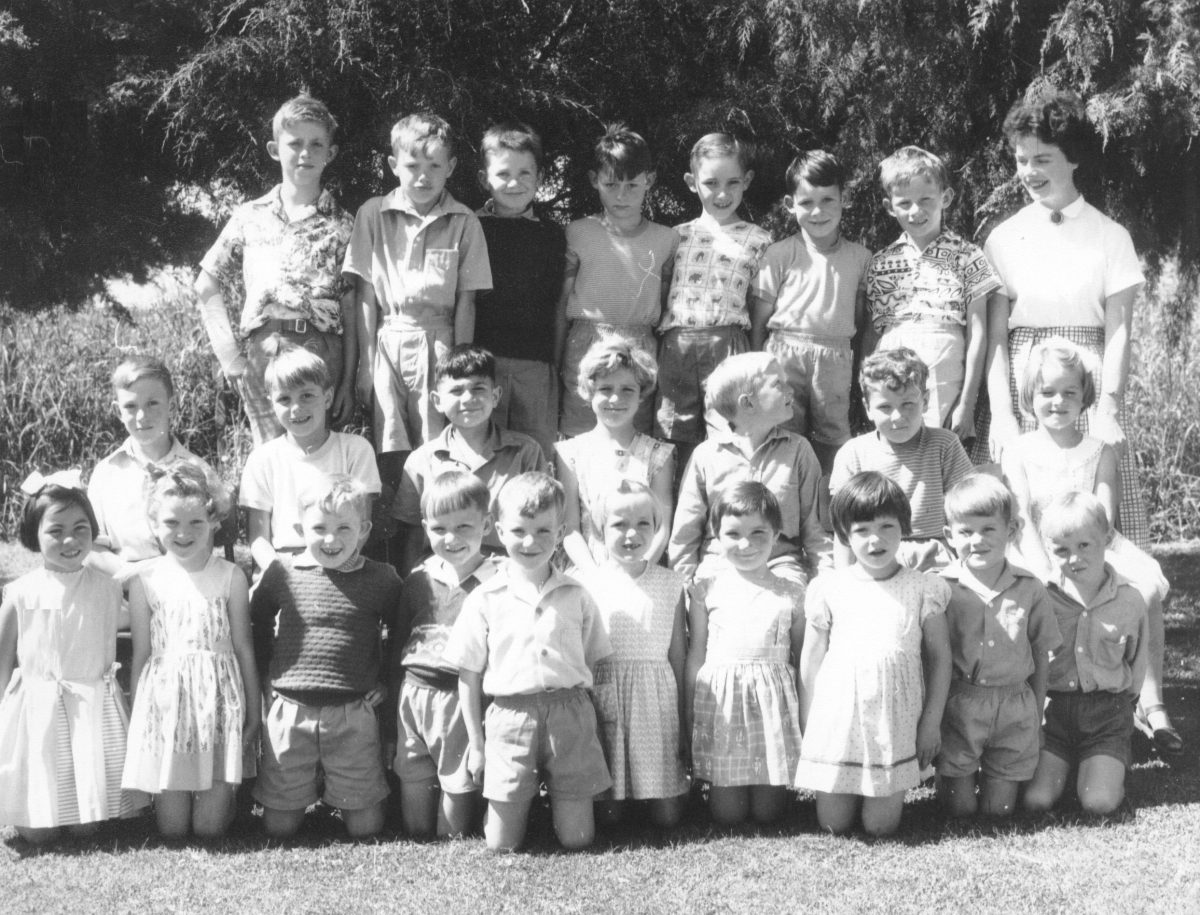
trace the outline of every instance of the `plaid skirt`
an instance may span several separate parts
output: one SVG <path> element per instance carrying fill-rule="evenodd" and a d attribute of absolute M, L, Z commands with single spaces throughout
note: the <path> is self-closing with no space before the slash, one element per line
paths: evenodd
<path fill-rule="evenodd" d="M 1037 428 L 1036 419 L 1019 409 L 1019 379 L 1023 377 L 1026 362 L 1033 347 L 1051 337 L 1062 337 L 1099 357 L 1103 356 L 1105 337 L 1103 328 L 1091 326 L 1058 326 L 1054 327 L 1017 327 L 1010 330 L 1008 344 L 1010 369 L 1009 384 L 1012 407 L 1023 433 Z M 1150 546 L 1149 525 L 1142 497 L 1134 452 L 1130 442 L 1119 462 L 1121 495 L 1116 526 L 1126 538 L 1142 549 Z M 977 463 L 986 463 L 993 460 L 989 447 L 990 412 L 986 412 L 976 420 L 977 437 L 970 456 Z M 1088 434 L 1090 418 L 1096 414 L 1094 405 L 1080 416 L 1077 427 L 1083 433 Z M 1118 423 L 1128 436 L 1128 413 L 1123 400 L 1119 403 Z M 1098 375 L 1096 379 L 1098 398 L 1102 381 Z"/>

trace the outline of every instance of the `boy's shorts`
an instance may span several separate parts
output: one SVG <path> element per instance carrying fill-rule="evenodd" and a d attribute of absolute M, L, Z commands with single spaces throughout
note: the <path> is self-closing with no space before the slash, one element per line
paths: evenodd
<path fill-rule="evenodd" d="M 595 709 L 586 689 L 579 688 L 550 690 L 535 694 L 495 697 L 485 716 L 485 761 L 483 795 L 487 800 L 507 803 L 530 801 L 537 793 L 540 779 L 546 781 L 552 799 L 571 800 L 590 799 L 611 787 L 612 782 L 598 737 Z"/>
<path fill-rule="evenodd" d="M 929 395 L 928 407 L 924 414 L 925 424 L 936 427 L 942 427 L 962 392 L 965 378 L 965 329 L 960 325 L 942 322 L 937 324 L 922 324 L 906 323 L 887 329 L 879 341 L 876 351 L 901 347 L 910 347 L 929 368 L 929 378 L 927 388 Z"/>
<path fill-rule="evenodd" d="M 417 328 L 402 316 L 390 315 L 384 318 L 377 332 L 377 352 L 373 372 L 374 406 L 374 436 L 377 453 L 409 451 L 437 436 L 445 426 L 444 417 L 433 407 L 430 395 L 434 387 L 433 382 L 437 360 L 453 345 L 453 327 L 449 324 Z"/>
<path fill-rule="evenodd" d="M 853 352 L 848 342 L 839 337 L 830 337 L 777 329 L 771 331 L 764 350 L 774 357 L 783 368 L 794 394 L 792 419 L 782 424 L 785 428 L 827 445 L 841 446 L 851 438 L 849 415 L 851 385 L 853 380 Z"/>
<path fill-rule="evenodd" d="M 265 371 L 270 358 L 263 352 L 263 344 L 273 334 L 277 333 L 285 339 L 313 352 L 325 361 L 331 385 L 335 388 L 340 383 L 343 370 L 343 338 L 340 334 L 321 332 L 310 321 L 270 320 L 248 334 L 245 344 L 247 370 L 236 382 L 250 425 L 255 447 L 280 436 L 284 430 L 275 417 L 272 400 L 265 384 Z"/>
<path fill-rule="evenodd" d="M 936 572 L 948 567 L 955 559 L 945 539 L 938 537 L 914 538 L 902 540 L 897 555 L 898 562 L 906 568 L 924 572 Z"/>
<path fill-rule="evenodd" d="M 554 443 L 557 438 L 559 403 L 559 383 L 552 363 L 496 356 L 496 380 L 501 389 L 501 398 L 492 416 L 501 427 L 529 435 L 535 439 L 542 448 L 544 456 L 549 460 L 554 456 Z"/>
<path fill-rule="evenodd" d="M 402 685 L 398 702 L 397 716 L 399 743 L 392 769 L 403 783 L 438 782 L 441 790 L 449 794 L 462 794 L 478 792 L 479 788 L 473 781 L 467 769 L 468 734 L 461 711 L 457 689 L 444 689 L 414 684 L 406 679 Z"/>
<path fill-rule="evenodd" d="M 942 722 L 942 743 L 937 765 L 937 772 L 944 777 L 957 778 L 971 776 L 980 769 L 990 778 L 1018 782 L 1029 781 L 1035 772 L 1039 756 L 1040 715 L 1035 695 L 1027 682 L 1007 687 L 978 686 L 962 680 L 952 680 Z"/>
<path fill-rule="evenodd" d="M 710 327 L 677 327 L 669 329 L 662 337 L 658 355 L 658 387 L 655 432 L 658 437 L 679 442 L 698 443 L 705 440 L 707 429 L 704 405 L 706 380 L 714 369 L 731 356 L 747 352 L 749 347 L 745 329 L 729 325 Z"/>
<path fill-rule="evenodd" d="M 263 725 L 263 757 L 253 794 L 254 798 L 268 808 L 279 810 L 302 810 L 320 799 L 331 806 L 346 810 L 364 810 L 385 799 L 389 793 L 383 769 L 376 711 L 361 698 L 339 705 L 305 705 L 276 694 Z M 324 795 L 317 793 L 323 772 Z"/>
<path fill-rule="evenodd" d="M 1128 768 L 1131 757 L 1130 743 L 1133 726 L 1134 699 L 1127 694 L 1098 691 L 1089 693 L 1067 692 L 1050 692 L 1045 714 L 1042 749 L 1070 763 L 1077 763 L 1092 757 L 1103 755 L 1119 760 Z"/>
<path fill-rule="evenodd" d="M 597 424 L 590 403 L 578 395 L 577 386 L 580 363 L 588 350 L 602 335 L 615 335 L 641 347 L 653 357 L 658 348 L 650 325 L 617 325 L 574 319 L 569 328 L 561 370 L 563 388 L 558 431 L 564 437 L 571 437 L 590 430 Z M 649 395 L 641 403 L 634 419 L 635 430 L 647 434 L 651 434 L 654 418 L 654 397 Z"/>

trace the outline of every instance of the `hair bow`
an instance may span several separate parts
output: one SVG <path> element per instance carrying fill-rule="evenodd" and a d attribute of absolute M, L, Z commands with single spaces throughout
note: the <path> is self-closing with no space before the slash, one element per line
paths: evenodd
<path fill-rule="evenodd" d="M 81 472 L 77 467 L 68 470 L 58 471 L 44 476 L 37 471 L 31 472 L 21 485 L 21 491 L 29 496 L 35 495 L 48 485 L 56 485 L 68 488 L 82 490 L 83 486 Z"/>

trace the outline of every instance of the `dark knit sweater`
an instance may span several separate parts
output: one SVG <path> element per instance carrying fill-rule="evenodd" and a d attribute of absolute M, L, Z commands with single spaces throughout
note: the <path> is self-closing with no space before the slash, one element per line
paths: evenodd
<path fill-rule="evenodd" d="M 281 555 L 264 573 L 250 604 L 256 660 L 260 671 L 268 670 L 273 689 L 290 698 L 308 705 L 338 704 L 364 695 L 380 682 L 381 626 L 394 612 L 401 592 L 401 581 L 391 566 L 367 559 L 359 570 L 343 572 L 316 567 L 295 567 L 295 557 Z"/>
<path fill-rule="evenodd" d="M 566 246 L 563 228 L 548 219 L 505 218 L 481 211 L 479 217 L 487 243 L 493 289 L 477 293 L 474 342 L 501 357 L 547 362 L 553 361 L 555 311 L 562 284 Z"/>

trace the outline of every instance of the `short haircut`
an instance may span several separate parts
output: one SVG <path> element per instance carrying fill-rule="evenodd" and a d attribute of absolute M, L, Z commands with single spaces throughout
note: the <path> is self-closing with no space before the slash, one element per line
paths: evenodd
<path fill-rule="evenodd" d="M 719 530 L 723 517 L 730 516 L 740 518 L 755 514 L 760 515 L 772 528 L 777 534 L 782 528 L 782 513 L 777 497 L 763 484 L 756 481 L 741 481 L 729 485 L 720 491 L 710 511 L 710 520 L 713 530 Z"/>
<path fill-rule="evenodd" d="M 393 156 L 399 151 L 428 155 L 430 146 L 440 144 L 446 147 L 448 157 L 455 157 L 455 141 L 453 131 L 448 122 L 434 113 L 426 111 L 411 114 L 400 119 L 392 127 L 390 133 L 390 146 Z"/>
<path fill-rule="evenodd" d="M 172 377 L 166 365 L 157 357 L 141 354 L 137 354 L 128 357 L 122 361 L 112 373 L 111 380 L 114 391 L 129 390 L 138 382 L 147 379 L 159 381 L 164 387 L 169 398 L 174 396 L 174 387 Z"/>
<path fill-rule="evenodd" d="M 957 482 L 947 493 L 944 500 L 945 515 L 948 523 L 954 523 L 970 516 L 983 516 L 1002 515 L 1007 523 L 1019 517 L 1019 511 L 1015 495 L 1001 480 L 988 473 L 974 473 Z"/>
<path fill-rule="evenodd" d="M 490 157 L 504 151 L 523 152 L 531 154 L 539 170 L 544 167 L 544 151 L 541 137 L 533 128 L 523 122 L 507 121 L 495 124 L 488 128 L 483 135 L 480 148 L 481 165 L 486 169 L 489 163 Z"/>
<path fill-rule="evenodd" d="M 227 517 L 231 508 L 231 501 L 229 492 L 216 476 L 195 461 L 183 460 L 164 468 L 151 465 L 148 472 L 150 476 L 146 490 L 147 515 L 152 519 L 156 516 L 163 500 L 169 497 L 198 500 L 203 504 L 210 519 L 219 522 Z"/>
<path fill-rule="evenodd" d="M 1016 101 L 1010 109 L 1003 124 L 1003 133 L 1011 144 L 1019 136 L 1035 136 L 1041 143 L 1057 145 L 1069 162 L 1079 165 L 1091 150 L 1094 134 L 1082 101 L 1076 93 L 1040 86 Z"/>
<path fill-rule="evenodd" d="M 1049 338 L 1032 348 L 1024 367 L 1019 394 L 1019 405 L 1021 410 L 1033 416 L 1033 397 L 1042 383 L 1044 366 L 1050 361 L 1055 361 L 1064 368 L 1078 374 L 1081 385 L 1082 405 L 1085 410 L 1094 404 L 1097 396 L 1095 374 L 1098 368 L 1096 356 L 1064 338 L 1058 336 Z"/>
<path fill-rule="evenodd" d="M 262 350 L 269 359 L 263 376 L 268 390 L 285 391 L 308 384 L 317 384 L 324 392 L 333 388 L 325 361 L 315 353 L 284 338 L 278 334 L 271 334 L 262 344 Z"/>
<path fill-rule="evenodd" d="M 99 535 L 99 527 L 93 507 L 83 489 L 54 483 L 48 483 L 26 498 L 18 533 L 19 542 L 27 549 L 34 552 L 40 552 L 38 532 L 42 518 L 49 507 L 54 504 L 77 505 L 83 512 L 90 525 L 93 539 Z"/>
<path fill-rule="evenodd" d="M 500 516 L 508 512 L 514 512 L 525 517 L 531 517 L 551 508 L 555 509 L 557 516 L 561 521 L 565 506 L 565 495 L 562 485 L 546 472 L 530 471 L 518 475 L 509 480 L 501 489 L 497 501 L 497 511 Z"/>
<path fill-rule="evenodd" d="M 302 122 L 316 123 L 324 128 L 332 142 L 338 126 L 337 121 L 324 103 L 306 94 L 301 94 L 283 103 L 273 116 L 272 123 L 273 139 L 277 141 L 282 131 Z"/>
<path fill-rule="evenodd" d="M 714 410 L 727 421 L 732 422 L 736 414 L 740 397 L 754 393 L 757 386 L 772 364 L 778 364 L 776 358 L 768 353 L 760 352 L 747 352 L 732 356 L 721 363 L 712 371 L 705 384 L 705 410 Z"/>
<path fill-rule="evenodd" d="M 585 401 L 591 398 L 596 388 L 596 380 L 622 369 L 629 369 L 639 386 L 642 399 L 655 389 L 658 369 L 655 357 L 643 348 L 616 334 L 604 334 L 588 348 L 579 365 L 576 390 Z"/>
<path fill-rule="evenodd" d="M 650 502 L 655 530 L 658 531 L 662 526 L 665 515 L 664 507 L 658 497 L 648 485 L 639 481 L 622 478 L 617 483 L 600 494 L 596 506 L 596 519 L 601 529 L 605 526 L 614 505 L 635 497 L 645 498 Z"/>
<path fill-rule="evenodd" d="M 302 490 L 298 497 L 298 507 L 301 514 L 314 507 L 324 513 L 332 513 L 353 509 L 362 520 L 369 520 L 369 494 L 365 485 L 358 479 L 348 474 L 333 474 L 316 481 Z"/>
<path fill-rule="evenodd" d="M 490 493 L 483 481 L 473 473 L 464 470 L 452 469 L 438 474 L 424 486 L 420 499 L 421 512 L 424 519 L 464 510 L 475 510 L 486 515 L 490 509 Z"/>
<path fill-rule="evenodd" d="M 797 193 L 801 179 L 815 187 L 837 186 L 840 190 L 845 187 L 846 175 L 844 167 L 836 156 L 824 150 L 811 150 L 799 154 L 791 161 L 785 176 L 788 192 L 793 195 Z"/>
<path fill-rule="evenodd" d="M 848 545 L 850 530 L 854 524 L 873 520 L 879 517 L 893 517 L 899 521 L 903 536 L 911 533 L 911 508 L 908 498 L 898 484 L 888 477 L 876 471 L 864 471 L 854 475 L 833 494 L 830 505 L 830 512 L 835 533 L 842 545 Z"/>
<path fill-rule="evenodd" d="M 755 148 L 751 143 L 739 139 L 727 133 L 715 132 L 702 136 L 692 147 L 689 160 L 690 170 L 694 173 L 703 159 L 722 158 L 735 158 L 743 173 L 754 168 Z"/>
<path fill-rule="evenodd" d="M 1111 523 L 1103 504 L 1098 497 L 1091 493 L 1075 491 L 1060 494 L 1051 500 L 1043 507 L 1038 526 L 1042 539 L 1059 537 L 1077 532 L 1087 526 L 1094 526 L 1099 530 L 1107 533 L 1111 531 Z"/>
<path fill-rule="evenodd" d="M 928 367 L 911 348 L 899 347 L 893 349 L 879 350 L 864 359 L 860 371 L 860 384 L 864 397 L 868 396 L 868 388 L 873 387 L 878 388 L 885 387 L 893 391 L 900 391 L 911 385 L 916 387 L 918 391 L 925 392 L 928 380 Z"/>
<path fill-rule="evenodd" d="M 453 346 L 438 359 L 435 368 L 434 381 L 435 387 L 443 378 L 462 379 L 480 376 L 486 377 L 494 383 L 496 379 L 496 363 L 494 355 L 488 350 L 475 344 L 465 343 Z"/>
<path fill-rule="evenodd" d="M 650 173 L 654 171 L 652 158 L 648 145 L 642 136 L 628 128 L 623 122 L 610 124 L 593 149 L 593 168 L 597 175 L 607 170 L 618 180 L 630 180 L 643 173 Z"/>
<path fill-rule="evenodd" d="M 951 187 L 949 172 L 940 157 L 917 146 L 904 146 L 880 162 L 880 183 L 885 194 L 891 194 L 898 188 L 907 184 L 917 177 L 924 177 L 936 183 L 942 191 Z"/>

